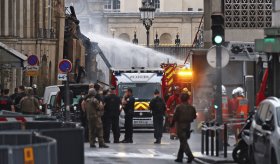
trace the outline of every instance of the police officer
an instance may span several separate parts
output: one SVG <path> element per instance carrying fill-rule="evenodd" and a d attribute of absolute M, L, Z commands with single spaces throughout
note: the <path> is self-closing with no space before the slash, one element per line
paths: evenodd
<path fill-rule="evenodd" d="M 3 110 L 14 111 L 12 112 L 16 111 L 14 109 L 13 101 L 12 100 L 9 96 L 9 89 L 4 89 L 3 92 L 3 96 L 0 96 L 0 111 Z"/>
<path fill-rule="evenodd" d="M 161 144 L 161 140 L 163 131 L 163 121 L 166 109 L 166 105 L 164 101 L 160 96 L 160 92 L 157 90 L 155 90 L 154 93 L 154 97 L 150 102 L 149 107 L 152 112 L 153 117 L 154 131 L 154 138 L 157 140 L 153 143 L 157 144 Z"/>
<path fill-rule="evenodd" d="M 123 141 L 121 142 L 124 143 L 133 143 L 133 120 L 134 108 L 135 98 L 133 96 L 133 92 L 131 88 L 128 88 L 126 91 L 125 95 L 122 101 L 123 107 L 125 114 L 125 136 Z"/>
<path fill-rule="evenodd" d="M 114 143 L 119 143 L 120 133 L 119 124 L 119 120 L 120 110 L 121 100 L 116 94 L 115 88 L 111 88 L 110 94 L 104 98 L 104 117 L 103 115 L 104 121 L 103 123 L 104 127 L 104 137 L 105 143 L 110 143 L 110 130 L 112 126 L 113 135 L 114 139 Z"/>
<path fill-rule="evenodd" d="M 108 146 L 104 143 L 103 134 L 103 128 L 101 118 L 101 111 L 103 107 L 99 100 L 98 101 L 95 97 L 97 93 L 96 92 L 92 87 L 91 89 L 89 89 L 88 95 L 85 99 L 84 102 L 85 108 L 87 115 L 89 130 L 89 136 L 90 146 L 91 148 L 95 148 L 95 140 L 96 136 L 98 139 L 100 149 L 101 148 L 108 148 Z"/>
<path fill-rule="evenodd" d="M 177 134 L 180 142 L 180 147 L 178 152 L 177 159 L 176 158 L 175 162 L 182 162 L 183 160 L 184 152 L 188 157 L 188 161 L 186 162 L 191 163 L 194 159 L 194 157 L 191 151 L 187 141 L 190 137 L 191 130 L 190 132 L 191 123 L 195 118 L 196 120 L 196 111 L 194 107 L 188 103 L 190 97 L 189 94 L 182 94 L 180 98 L 181 99 L 181 103 L 180 104 L 176 106 L 175 112 L 172 123 L 172 127 L 176 123 L 177 130 Z"/>

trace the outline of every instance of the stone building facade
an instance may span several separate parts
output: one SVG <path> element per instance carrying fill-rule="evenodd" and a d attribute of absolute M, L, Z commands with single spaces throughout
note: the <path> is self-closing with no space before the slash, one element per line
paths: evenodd
<path fill-rule="evenodd" d="M 64 12 L 64 0 L 0 0 L 0 41 L 9 47 L 27 56 L 32 55 L 36 55 L 39 60 L 38 64 L 39 68 L 39 75 L 33 78 L 33 83 L 41 87 L 51 84 L 56 84 L 57 69 L 58 61 L 63 58 L 64 32 L 65 13 Z M 30 85 L 30 77 L 26 76 L 21 70 L 24 85 Z M 18 80 L 20 82 L 12 85 L 6 83 L 4 87 L 12 88 L 16 86 L 21 85 L 22 81 Z M 16 73 L 12 76 L 20 77 Z"/>
<path fill-rule="evenodd" d="M 140 18 L 139 8 L 142 6 L 142 0 L 74 0 L 66 0 L 66 5 L 69 5 L 73 3 L 74 7 L 77 8 L 77 15 L 81 23 L 81 31 L 85 33 L 90 32 L 106 34 L 107 36 L 119 38 L 128 41 L 132 42 L 135 31 L 140 45 L 146 44 L 146 30 Z M 174 45 L 175 43 L 176 35 L 179 34 L 182 45 L 190 45 L 193 41 L 203 14 L 203 0 L 178 0 L 174 1 L 168 0 L 152 0 L 155 4 L 156 10 L 155 19 L 150 30 L 150 43 L 153 43 L 157 32 L 160 45 Z"/>

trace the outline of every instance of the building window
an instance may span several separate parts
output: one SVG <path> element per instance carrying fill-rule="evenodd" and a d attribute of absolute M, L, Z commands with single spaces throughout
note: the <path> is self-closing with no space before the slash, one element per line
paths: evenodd
<path fill-rule="evenodd" d="M 155 0 L 154 3 L 156 9 L 160 9 L 160 0 Z"/>
<path fill-rule="evenodd" d="M 112 1 L 105 1 L 104 8 L 105 9 L 106 9 L 110 10 L 112 7 Z"/>
<path fill-rule="evenodd" d="M 116 12 L 120 10 L 120 0 L 107 0 L 103 3 L 106 3 L 104 5 L 104 9 L 108 11 L 116 11 Z"/>

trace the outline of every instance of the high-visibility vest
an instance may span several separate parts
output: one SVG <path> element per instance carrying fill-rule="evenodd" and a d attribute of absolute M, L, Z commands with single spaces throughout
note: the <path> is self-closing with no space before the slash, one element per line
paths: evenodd
<path fill-rule="evenodd" d="M 248 100 L 246 98 L 242 97 L 237 97 L 237 102 L 238 106 L 237 111 L 237 117 L 244 118 L 246 119 L 248 116 L 249 108 L 248 104 Z"/>

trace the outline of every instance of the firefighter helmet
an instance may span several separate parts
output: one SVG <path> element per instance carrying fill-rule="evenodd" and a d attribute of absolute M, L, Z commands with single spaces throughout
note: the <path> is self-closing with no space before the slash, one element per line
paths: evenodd
<path fill-rule="evenodd" d="M 191 92 L 187 89 L 189 88 L 183 88 L 182 90 L 182 94 L 187 94 L 191 95 Z"/>
<path fill-rule="evenodd" d="M 234 90 L 236 90 L 236 94 L 239 96 L 244 96 L 244 89 L 242 87 L 238 87 Z"/>
<path fill-rule="evenodd" d="M 222 95 L 227 95 L 226 87 L 223 85 L 222 86 Z"/>
<path fill-rule="evenodd" d="M 232 95 L 236 95 L 236 89 L 233 89 L 232 91 Z"/>

